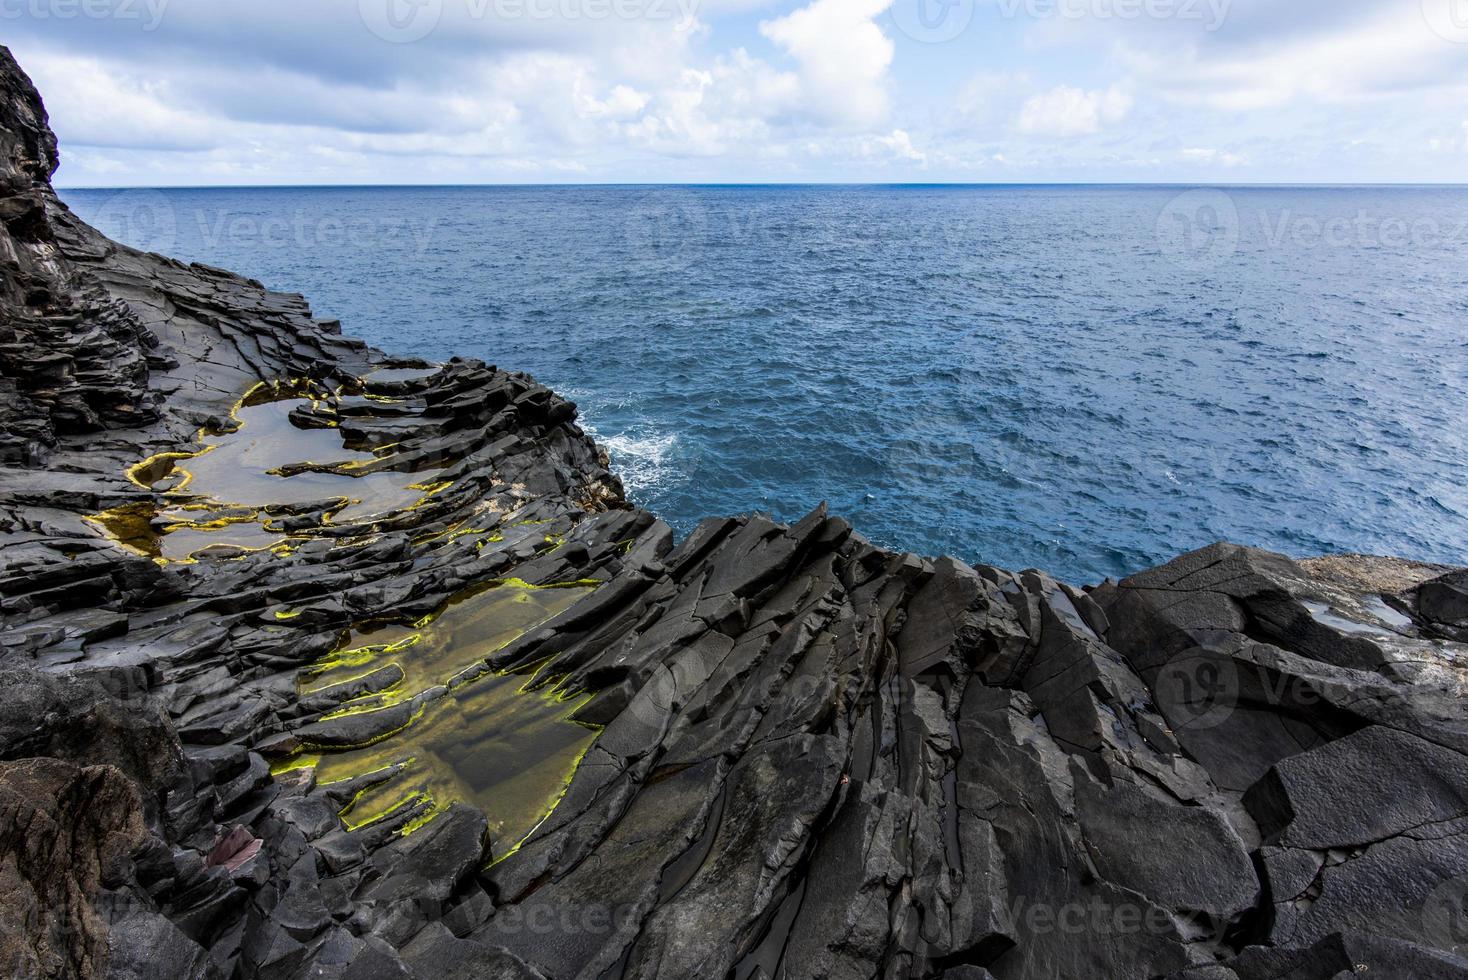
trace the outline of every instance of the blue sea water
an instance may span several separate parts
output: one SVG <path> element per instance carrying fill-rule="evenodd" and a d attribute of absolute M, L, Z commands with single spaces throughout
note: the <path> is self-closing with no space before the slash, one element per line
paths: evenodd
<path fill-rule="evenodd" d="M 1468 188 L 888 187 L 528 187 L 522 188 L 348 188 L 62 191 L 75 211 L 120 240 L 243 273 L 310 298 L 319 315 L 341 317 L 347 330 L 393 353 L 439 359 L 462 353 L 530 373 L 575 400 L 636 500 L 685 532 L 706 515 L 762 510 L 793 520 L 824 499 L 879 544 L 1019 568 L 1037 565 L 1082 584 L 1138 570 L 1222 538 L 1302 556 L 1350 549 L 1468 565 Z"/>

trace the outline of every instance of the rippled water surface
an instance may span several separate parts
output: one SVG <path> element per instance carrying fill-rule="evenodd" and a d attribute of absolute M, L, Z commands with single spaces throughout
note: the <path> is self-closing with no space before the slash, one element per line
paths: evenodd
<path fill-rule="evenodd" d="M 793 520 L 824 499 L 880 544 L 1014 567 L 1040 566 L 1081 583 L 1136 570 L 1223 537 L 1300 555 L 1351 549 L 1468 564 L 1468 188 L 1190 189 L 1169 188 L 431 188 L 63 191 L 67 203 L 114 237 L 307 294 L 319 314 L 391 352 L 440 360 L 458 352 L 529 372 L 575 400 L 637 500 L 686 532 L 703 516 L 759 509 Z"/>

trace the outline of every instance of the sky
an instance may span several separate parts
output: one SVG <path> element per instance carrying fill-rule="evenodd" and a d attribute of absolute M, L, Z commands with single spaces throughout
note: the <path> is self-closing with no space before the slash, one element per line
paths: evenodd
<path fill-rule="evenodd" d="M 62 186 L 751 182 L 1460 182 L 1468 180 L 1468 0 L 0 0 L 0 37 L 40 87 L 63 147 Z"/>

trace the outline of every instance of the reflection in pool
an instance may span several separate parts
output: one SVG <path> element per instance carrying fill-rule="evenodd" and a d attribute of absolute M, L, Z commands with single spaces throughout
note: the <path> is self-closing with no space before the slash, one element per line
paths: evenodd
<path fill-rule="evenodd" d="M 406 727 L 366 746 L 328 751 L 308 745 L 300 755 L 277 767 L 277 772 L 312 766 L 321 785 L 382 772 L 385 780 L 363 790 L 342 813 L 349 827 L 357 828 L 415 806 L 421 811 L 406 829 L 417 829 L 455 801 L 468 802 L 486 813 L 495 856 L 502 856 L 525 838 L 553 810 L 579 760 L 595 738 L 595 730 L 567 719 L 586 699 L 562 700 L 554 691 L 526 692 L 527 676 L 485 674 L 446 688 L 464 670 L 479 667 L 497 650 L 570 607 L 590 593 L 596 582 L 539 587 L 511 581 L 468 592 L 417 624 L 353 631 L 334 653 L 302 673 L 303 696 L 397 665 L 403 678 L 386 690 L 351 703 L 326 718 L 391 709 L 429 691 L 442 694 L 420 707 Z"/>
<path fill-rule="evenodd" d="M 494 854 L 502 856 L 527 837 L 555 807 L 596 730 L 569 719 L 587 698 L 568 699 L 551 690 L 526 691 L 530 677 L 492 674 L 485 661 L 504 646 L 573 606 L 600 583 L 593 581 L 538 586 L 512 579 L 472 588 L 412 625 L 391 625 L 379 620 L 350 631 L 331 654 L 299 675 L 302 698 L 345 685 L 374 692 L 343 703 L 319 722 L 386 712 L 364 727 L 375 734 L 361 744 L 341 747 L 340 736 L 315 745 L 303 731 L 300 752 L 274 766 L 276 774 L 311 767 L 319 785 L 355 781 L 342 817 L 351 829 L 396 816 L 405 834 L 424 826 L 455 802 L 469 803 L 486 814 Z M 388 515 L 416 507 L 448 487 L 433 475 L 376 469 L 393 447 L 371 452 L 349 448 L 330 420 L 340 411 L 359 411 L 368 399 L 386 416 L 394 415 L 393 400 L 372 394 L 331 393 L 305 383 L 258 385 L 234 407 L 230 431 L 202 431 L 191 451 L 160 454 L 130 467 L 128 478 L 155 495 L 90 518 L 120 544 L 167 564 L 211 552 L 225 558 L 240 550 L 287 553 L 303 539 L 348 528 L 367 531 Z M 415 545 L 470 535 L 499 542 L 498 519 L 481 528 L 462 523 L 421 535 Z M 422 369 L 403 369 L 372 381 L 412 380 Z M 301 613 L 277 609 L 275 618 L 285 623 Z M 310 412 L 328 397 L 333 412 Z"/>
<path fill-rule="evenodd" d="M 372 519 L 407 508 L 444 489 L 421 474 L 386 471 L 352 472 L 381 458 L 374 453 L 346 448 L 338 428 L 297 426 L 291 419 L 292 411 L 315 402 L 310 387 L 262 383 L 245 396 L 230 415 L 239 424 L 230 432 L 200 432 L 198 450 L 160 454 L 131 467 L 128 475 L 135 484 L 162 493 L 160 504 L 133 503 L 103 513 L 91 519 L 120 543 L 162 561 L 182 561 L 211 547 L 255 551 L 290 546 L 285 521 L 303 512 L 336 525 L 370 524 Z"/>

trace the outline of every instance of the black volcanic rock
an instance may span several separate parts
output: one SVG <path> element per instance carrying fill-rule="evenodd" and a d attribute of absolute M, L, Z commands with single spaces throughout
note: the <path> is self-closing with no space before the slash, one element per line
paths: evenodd
<path fill-rule="evenodd" d="M 56 200 L 48 182 L 60 161 L 44 108 L 28 78 L 8 55 L 0 59 L 0 239 L 0 263 L 5 273 L 0 288 L 0 458 L 6 464 L 37 464 L 60 435 L 137 425 L 154 420 L 156 396 L 148 387 L 148 355 L 155 342 L 136 317 L 95 282 L 79 276 L 61 254 L 48 212 Z"/>
<path fill-rule="evenodd" d="M 1468 573 L 1459 570 L 1422 584 L 1415 591 L 1416 606 L 1421 619 L 1442 636 L 1462 640 L 1468 639 Z"/>
<path fill-rule="evenodd" d="M 822 507 L 791 527 L 759 515 L 710 519 L 682 541 L 652 515 L 629 506 L 603 452 L 575 424 L 575 407 L 527 377 L 465 359 L 434 366 L 391 360 L 313 316 L 305 301 L 222 271 L 132 251 L 79 222 L 49 189 L 57 153 L 37 93 L 0 48 L 0 667 L 0 950 L 9 976 L 149 978 L 789 978 L 1324 980 L 1343 976 L 1468 978 L 1468 671 L 1463 571 L 1352 555 L 1304 561 L 1221 544 L 1128 579 L 1082 591 L 1043 575 L 881 551 Z"/>

